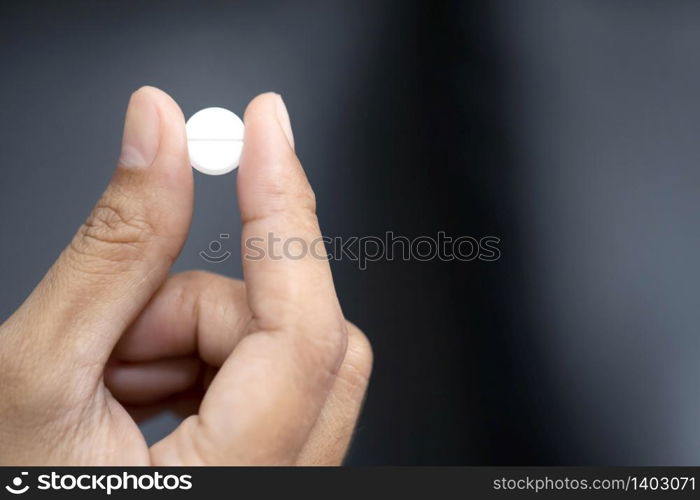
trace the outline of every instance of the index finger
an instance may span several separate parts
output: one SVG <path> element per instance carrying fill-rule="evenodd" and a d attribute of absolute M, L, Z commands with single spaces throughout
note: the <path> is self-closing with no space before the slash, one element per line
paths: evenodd
<path fill-rule="evenodd" d="M 238 196 L 242 222 L 242 248 L 244 276 L 248 289 L 248 300 L 259 330 L 286 332 L 304 342 L 320 342 L 324 344 L 336 340 L 345 332 L 345 324 L 336 294 L 329 264 L 325 254 L 316 211 L 315 195 L 294 150 L 288 115 L 281 97 L 276 94 L 263 94 L 252 101 L 245 113 L 246 132 L 244 152 L 238 177 Z"/>
<path fill-rule="evenodd" d="M 171 463 L 172 457 L 183 456 L 172 451 L 183 442 L 195 443 L 202 461 L 212 464 L 267 463 L 293 463 L 304 445 L 329 393 L 347 348 L 347 328 L 336 296 L 328 260 L 308 250 L 321 236 L 315 212 L 314 194 L 293 149 L 289 122 L 281 98 L 275 94 L 264 94 L 253 100 L 245 113 L 245 144 L 238 179 L 238 196 L 243 223 L 242 238 L 243 265 L 248 301 L 252 316 L 248 335 L 241 339 L 212 382 L 202 402 L 198 415 L 184 421 L 177 432 L 155 446 L 154 453 L 161 463 Z M 267 243 L 273 237 L 279 242 L 292 241 L 285 252 L 283 242 L 279 254 L 271 255 Z M 262 254 L 251 247 L 250 242 L 264 243 Z"/>

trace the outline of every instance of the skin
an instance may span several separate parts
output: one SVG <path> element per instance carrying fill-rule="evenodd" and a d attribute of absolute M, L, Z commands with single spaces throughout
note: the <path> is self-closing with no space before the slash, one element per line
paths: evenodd
<path fill-rule="evenodd" d="M 243 245 L 244 282 L 200 271 L 168 275 L 188 233 L 193 207 L 193 175 L 188 159 L 183 114 L 175 102 L 159 89 L 145 87 L 132 94 L 126 117 L 121 159 L 109 185 L 85 223 L 26 301 L 0 328 L 0 465 L 229 465 L 266 464 L 331 465 L 343 462 L 371 373 L 372 355 L 369 343 L 360 330 L 345 320 L 337 299 L 328 261 L 309 255 L 299 259 L 246 259 Z M 281 238 L 301 237 L 310 243 L 320 236 L 313 191 L 295 154 L 291 125 L 281 97 L 271 93 L 257 96 L 245 110 L 246 143 L 238 174 L 238 200 L 243 223 L 242 240 L 272 234 Z M 167 408 L 187 416 L 176 430 L 149 449 L 136 421 Z"/>

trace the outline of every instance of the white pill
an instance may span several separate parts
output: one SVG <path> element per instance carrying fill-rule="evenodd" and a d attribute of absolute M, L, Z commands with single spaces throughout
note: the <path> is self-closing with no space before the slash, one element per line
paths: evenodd
<path fill-rule="evenodd" d="M 186 126 L 189 154 L 191 164 L 196 170 L 209 175 L 221 175 L 233 171 L 239 164 L 240 158 L 243 147 L 244 125 L 241 119 L 232 112 L 226 109 L 217 107 L 211 107 L 200 110 L 187 121 Z"/>

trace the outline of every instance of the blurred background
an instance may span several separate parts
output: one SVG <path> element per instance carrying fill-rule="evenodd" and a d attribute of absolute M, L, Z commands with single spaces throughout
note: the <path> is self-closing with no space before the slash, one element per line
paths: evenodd
<path fill-rule="evenodd" d="M 16 309 L 65 246 L 108 182 L 119 152 L 123 116 L 130 92 L 147 83 L 169 92 L 188 116 L 206 106 L 224 106 L 240 114 L 253 96 L 269 89 L 282 94 L 291 114 L 299 155 L 316 190 L 321 226 L 327 236 L 407 235 L 499 236 L 501 257 L 497 262 L 371 262 L 365 271 L 350 261 L 333 262 L 336 284 L 345 313 L 369 335 L 375 349 L 375 370 L 348 464 L 697 464 L 700 457 L 700 300 L 699 228 L 700 198 L 700 3 L 691 1 L 509 0 L 482 2 L 320 0 L 287 2 L 257 1 L 233 2 L 4 2 L 0 8 L 0 320 Z M 191 235 L 175 270 L 199 268 L 240 278 L 241 274 L 235 173 L 221 178 L 196 174 L 196 203 Z M 142 427 L 152 442 L 178 423 L 165 414 Z M 232 257 L 219 264 L 205 262 L 198 254 L 217 239 Z"/>

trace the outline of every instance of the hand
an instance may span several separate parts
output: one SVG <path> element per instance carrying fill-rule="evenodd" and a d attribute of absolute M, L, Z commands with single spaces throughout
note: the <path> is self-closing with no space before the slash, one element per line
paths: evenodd
<path fill-rule="evenodd" d="M 371 368 L 371 348 L 362 333 L 343 318 L 327 261 L 311 255 L 298 259 L 243 259 L 244 282 L 199 271 L 167 276 L 187 236 L 193 207 L 193 174 L 189 165 L 183 115 L 176 103 L 163 92 L 146 86 L 133 94 L 127 111 L 121 159 L 108 188 L 74 238 L 23 305 L 0 328 L 0 464 L 166 465 L 227 464 L 338 464 L 343 460 L 360 409 Z M 258 237 L 303 238 L 307 243 L 319 237 L 314 195 L 294 151 L 291 125 L 281 97 L 265 93 L 252 101 L 245 112 L 246 140 L 238 176 L 238 198 L 243 225 L 242 240 Z M 165 407 L 190 414 L 173 433 L 149 448 L 134 420 Z"/>

